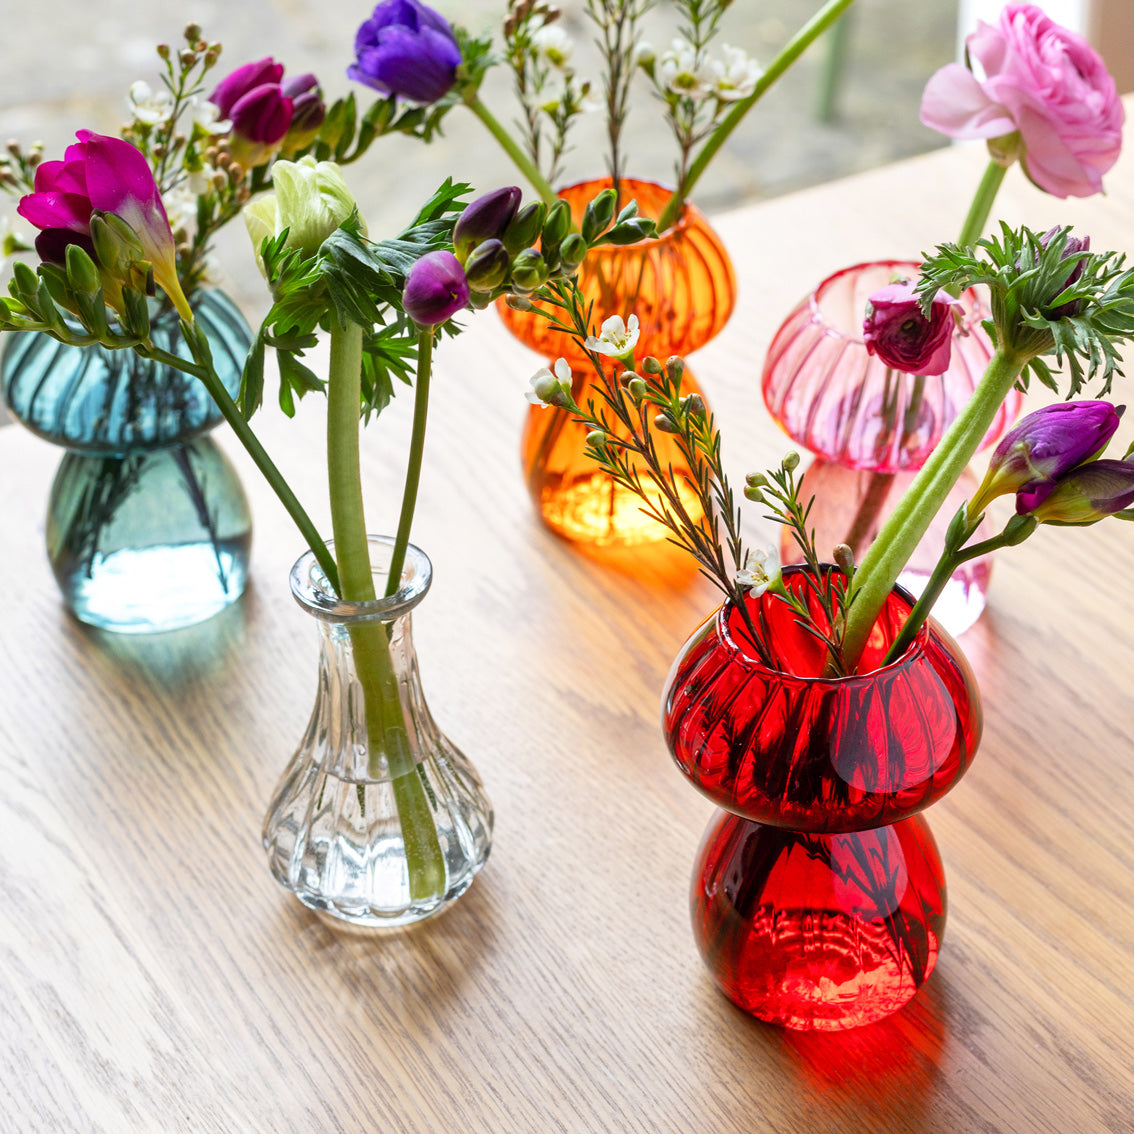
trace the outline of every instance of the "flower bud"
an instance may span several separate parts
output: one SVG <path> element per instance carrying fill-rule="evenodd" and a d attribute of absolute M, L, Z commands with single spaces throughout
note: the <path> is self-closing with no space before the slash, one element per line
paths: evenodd
<path fill-rule="evenodd" d="M 640 363 L 640 368 L 642 372 L 652 376 L 660 376 L 663 372 L 663 367 L 659 360 L 653 356 L 648 356 Z"/>
<path fill-rule="evenodd" d="M 608 234 L 609 242 L 617 246 L 625 246 L 634 244 L 644 239 L 651 238 L 656 235 L 656 223 L 646 217 L 634 216 L 615 225 Z"/>
<path fill-rule="evenodd" d="M 587 433 L 585 440 L 588 447 L 594 450 L 601 451 L 605 449 L 607 441 L 607 435 L 602 429 L 596 429 Z"/>
<path fill-rule="evenodd" d="M 680 426 L 666 413 L 663 412 L 656 415 L 654 419 L 654 426 L 661 432 L 675 434 L 680 433 Z"/>
<path fill-rule="evenodd" d="M 682 406 L 687 415 L 698 417 L 705 413 L 705 404 L 702 397 L 698 394 L 692 393 L 681 399 Z"/>
<path fill-rule="evenodd" d="M 1063 233 L 1067 233 L 1060 261 L 1065 260 L 1081 252 L 1090 251 L 1090 236 L 1081 238 L 1070 235 L 1070 229 L 1054 226 L 1040 237 L 1040 244 L 1045 249 Z M 1046 319 L 1055 320 L 1078 314 L 1081 304 L 1080 300 L 1073 300 L 1053 308 L 1044 308 L 1041 312 Z M 1054 297 L 1076 282 L 1083 274 L 1084 261 L 1080 259 L 1050 298 Z"/>
<path fill-rule="evenodd" d="M 465 306 L 469 299 L 469 286 L 462 267 L 456 257 L 450 252 L 441 250 L 426 254 L 416 261 L 407 275 L 403 298 L 403 310 L 420 326 L 434 326 L 445 322 Z"/>
<path fill-rule="evenodd" d="M 466 276 L 470 287 L 479 291 L 490 291 L 503 283 L 508 276 L 511 265 L 511 260 L 502 242 L 498 239 L 489 239 L 480 244 L 472 251 L 464 265 Z"/>
<path fill-rule="evenodd" d="M 586 257 L 588 250 L 587 241 L 578 233 L 569 233 L 560 247 L 560 259 L 561 269 L 568 274 L 573 274 Z"/>
<path fill-rule="evenodd" d="M 549 249 L 557 249 L 571 230 L 571 222 L 570 207 L 565 200 L 559 199 L 551 206 L 548 212 L 542 228 L 542 246 L 546 253 Z"/>
<path fill-rule="evenodd" d="M 581 235 L 588 245 L 592 244 L 610 225 L 614 218 L 617 194 L 613 188 L 608 188 L 599 193 L 585 208 L 581 229 Z"/>
<path fill-rule="evenodd" d="M 784 471 L 790 472 L 795 470 L 798 466 L 800 462 L 800 458 L 798 452 L 794 451 L 789 451 L 783 458 L 781 464 Z"/>
<path fill-rule="evenodd" d="M 519 253 L 512 262 L 511 280 L 513 287 L 522 292 L 531 292 L 542 286 L 548 278 L 547 266 L 541 254 L 532 247 Z"/>
<path fill-rule="evenodd" d="M 1041 408 L 1026 416 L 1004 436 L 992 455 L 986 475 L 969 506 L 969 515 L 975 517 L 985 510 L 990 502 L 1001 495 L 1018 493 L 1025 488 L 1033 490 L 1051 484 L 1079 465 L 1101 454 L 1117 430 L 1124 407 L 1116 407 L 1105 401 L 1082 400 L 1055 404 Z M 1026 497 L 1026 503 L 1038 499 L 1033 493 Z"/>
<path fill-rule="evenodd" d="M 760 488 L 752 485 L 746 485 L 743 490 L 744 498 L 756 503 L 763 503 L 765 498 Z"/>
<path fill-rule="evenodd" d="M 501 239 L 517 214 L 522 194 L 519 188 L 514 186 L 502 188 L 480 197 L 465 208 L 456 222 L 453 233 L 454 250 L 459 260 L 464 262 L 472 250 L 483 241 Z"/>
<path fill-rule="evenodd" d="M 1017 495 L 1017 513 L 1034 517 L 1037 522 L 1064 525 L 1088 525 L 1124 509 L 1134 503 L 1134 462 L 1111 460 L 1098 460 L 1080 466 L 1067 474 L 1052 486 L 1046 486 L 1035 503 L 1029 503 L 1027 491 Z"/>
<path fill-rule="evenodd" d="M 520 209 L 507 227 L 502 239 L 511 256 L 533 245 L 542 228 L 547 211 L 547 205 L 541 201 L 534 201 Z"/>
<path fill-rule="evenodd" d="M 835 563 L 844 575 L 852 575 L 854 568 L 854 554 L 852 548 L 848 544 L 840 543 L 833 548 L 833 558 Z"/>
<path fill-rule="evenodd" d="M 642 402 L 648 392 L 648 387 L 646 383 L 642 378 L 635 375 L 631 378 L 627 384 L 627 389 L 631 397 L 636 404 Z"/>
<path fill-rule="evenodd" d="M 85 249 L 73 242 L 66 248 L 65 255 L 67 278 L 71 288 L 77 293 L 93 294 L 102 285 L 95 262 Z"/>
<path fill-rule="evenodd" d="M 327 110 L 317 78 L 312 74 L 308 73 L 281 83 L 281 90 L 284 96 L 292 100 L 292 118 L 280 150 L 285 157 L 300 152 L 314 141 L 326 117 Z"/>
<path fill-rule="evenodd" d="M 564 358 L 558 358 L 551 369 L 545 367 L 538 370 L 531 380 L 532 389 L 525 394 L 528 401 L 546 408 L 567 406 L 571 403 L 573 375 L 569 365 Z"/>
<path fill-rule="evenodd" d="M 746 484 L 753 487 L 766 487 L 769 483 L 767 476 L 763 473 L 747 473 L 746 480 Z"/>

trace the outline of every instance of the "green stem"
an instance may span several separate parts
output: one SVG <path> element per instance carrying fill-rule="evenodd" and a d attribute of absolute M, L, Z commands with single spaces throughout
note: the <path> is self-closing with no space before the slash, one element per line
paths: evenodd
<path fill-rule="evenodd" d="M 993 422 L 996 414 L 1018 377 L 1029 355 L 998 348 L 972 397 L 958 415 L 885 524 L 856 571 L 850 593 L 851 600 L 843 640 L 844 664 L 848 673 L 854 671 L 876 619 L 901 572 Z"/>
<path fill-rule="evenodd" d="M 217 405 L 223 416 L 296 525 L 333 588 L 339 592 L 339 579 L 336 564 L 314 524 L 230 396 L 211 365 L 198 360 L 194 365 L 181 357 L 157 348 L 145 350 L 146 357 L 195 376 L 200 380 Z M 196 335 L 194 327 L 182 322 L 184 337 L 196 354 Z"/>
<path fill-rule="evenodd" d="M 975 194 L 957 242 L 962 247 L 971 247 L 983 233 L 995 199 L 1007 170 L 1006 166 L 995 160 L 990 160 Z"/>
<path fill-rule="evenodd" d="M 481 101 L 478 95 L 466 104 L 488 129 L 540 197 L 550 206 L 557 200 L 557 194 L 511 135 Z"/>
<path fill-rule="evenodd" d="M 418 353 L 413 421 L 407 471 L 398 526 L 390 565 L 386 595 L 393 595 L 399 587 L 416 504 L 423 458 L 428 406 L 434 332 L 432 327 L 419 328 Z"/>
<path fill-rule="evenodd" d="M 659 217 L 657 223 L 658 232 L 664 232 L 675 223 L 685 202 L 705 169 L 729 136 L 751 108 L 789 68 L 810 44 L 832 25 L 853 4 L 855 0 L 829 0 L 822 9 L 798 31 L 758 79 L 751 94 L 735 103 L 726 116 L 712 132 L 690 165 L 684 185 L 677 188 Z"/>
<path fill-rule="evenodd" d="M 410 892 L 414 899 L 429 897 L 444 891 L 446 876 L 444 858 L 424 786 L 413 757 L 386 625 L 380 620 L 354 622 L 349 625 L 356 672 L 365 706 L 370 775 L 381 776 L 383 755 L 395 800 L 404 844 Z M 358 325 L 332 326 L 328 390 L 328 475 L 335 546 L 344 600 L 369 601 L 376 598 L 364 517 L 359 456 L 362 344 L 362 330 Z"/>

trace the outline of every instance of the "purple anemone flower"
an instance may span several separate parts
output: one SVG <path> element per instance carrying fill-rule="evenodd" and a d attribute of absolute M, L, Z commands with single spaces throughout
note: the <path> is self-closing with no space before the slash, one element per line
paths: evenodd
<path fill-rule="evenodd" d="M 412 267 L 407 276 L 403 297 L 403 310 L 421 326 L 433 326 L 443 323 L 467 305 L 469 298 L 469 287 L 463 268 L 453 253 L 446 251 L 436 251 L 422 256 Z"/>
<path fill-rule="evenodd" d="M 381 92 L 423 104 L 435 102 L 447 93 L 454 84 L 461 57 L 452 29 L 439 13 L 416 0 L 383 0 L 358 30 L 355 42 L 356 62 L 346 69 L 348 77 Z"/>

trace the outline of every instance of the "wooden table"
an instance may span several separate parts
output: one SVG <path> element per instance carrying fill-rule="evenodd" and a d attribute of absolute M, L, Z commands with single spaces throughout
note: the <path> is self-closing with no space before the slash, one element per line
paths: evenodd
<path fill-rule="evenodd" d="M 636 577 L 600 564 L 552 537 L 534 519 L 518 471 L 517 440 L 527 379 L 538 363 L 487 315 L 441 353 L 416 541 L 434 558 L 435 588 L 415 618 L 425 686 L 438 721 L 478 765 L 498 810 L 494 853 L 470 892 L 438 922 L 398 936 L 360 937 L 332 931 L 275 886 L 258 842 L 265 803 L 303 729 L 315 686 L 316 632 L 285 586 L 299 538 L 238 452 L 257 522 L 251 589 L 239 606 L 194 629 L 145 639 L 92 632 L 65 616 L 43 554 L 42 507 L 58 453 L 16 427 L 0 432 L 3 616 L 0 620 L 0 1131 L 772 1131 L 1117 1131 L 1134 1129 L 1134 706 L 1134 530 L 1115 521 L 1089 530 L 1049 530 L 998 560 L 987 615 L 963 640 L 983 688 L 988 724 L 970 774 L 930 815 L 948 871 L 951 913 L 940 964 L 921 996 L 889 1021 L 842 1035 L 796 1034 L 764 1026 L 738 1012 L 715 990 L 694 949 L 686 909 L 691 862 L 711 809 L 670 765 L 658 725 L 658 694 L 674 651 L 715 602 L 708 586 L 678 572 Z M 739 474 L 777 460 L 787 446 L 759 403 L 759 360 L 790 303 L 829 271 L 861 259 L 908 255 L 954 235 L 984 161 L 981 150 L 955 149 L 719 218 L 741 280 L 740 310 L 694 364 L 725 424 L 729 463 Z M 1010 172 L 999 212 L 1037 227 L 1068 219 L 1103 245 L 1134 248 L 1134 157 L 1108 177 L 1109 198 L 1059 203 Z M 322 524 L 321 406 L 311 399 L 292 426 L 266 415 L 266 437 Z M 365 460 L 373 528 L 392 527 L 409 398 L 367 434 Z"/>

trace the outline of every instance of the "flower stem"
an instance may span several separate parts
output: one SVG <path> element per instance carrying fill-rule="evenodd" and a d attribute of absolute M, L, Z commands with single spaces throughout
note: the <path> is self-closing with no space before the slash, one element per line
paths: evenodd
<path fill-rule="evenodd" d="M 427 417 L 434 331 L 430 326 L 419 329 L 417 370 L 415 382 L 415 402 L 407 471 L 399 520 L 390 566 L 386 595 L 393 595 L 399 587 L 415 509 L 422 464 Z"/>
<path fill-rule="evenodd" d="M 396 803 L 405 852 L 410 894 L 416 899 L 443 893 L 446 882 L 444 859 L 429 802 L 413 758 L 386 626 L 378 619 L 349 624 L 356 674 L 362 691 L 365 708 L 370 775 L 381 778 L 383 756 Z M 335 550 L 342 584 L 341 597 L 349 601 L 370 601 L 376 597 L 364 516 L 359 457 L 362 343 L 362 328 L 353 324 L 332 326 L 328 390 L 328 475 Z"/>
<path fill-rule="evenodd" d="M 995 199 L 1007 170 L 1006 166 L 995 160 L 990 160 L 975 194 L 957 242 L 962 247 L 972 246 L 983 233 Z"/>
<path fill-rule="evenodd" d="M 1001 347 L 996 350 L 980 383 L 885 524 L 856 571 L 850 590 L 850 602 L 843 639 L 844 662 L 847 673 L 854 671 L 878 615 L 898 577 L 990 427 L 1001 404 L 1014 385 L 1029 355 Z"/>
<path fill-rule="evenodd" d="M 694 186 L 724 142 L 751 108 L 788 69 L 811 43 L 830 27 L 853 4 L 854 0 L 829 0 L 822 9 L 798 31 L 758 79 L 754 89 L 746 98 L 738 100 L 710 135 L 690 165 L 684 184 L 678 187 L 658 218 L 657 227 L 659 232 L 664 232 L 674 224 Z"/>
<path fill-rule="evenodd" d="M 196 362 L 192 364 L 182 357 L 157 348 L 147 348 L 144 352 L 145 357 L 196 376 L 203 384 L 225 419 L 296 525 L 333 588 L 339 593 L 339 579 L 336 564 L 313 522 L 270 457 L 220 380 L 209 360 L 198 355 L 196 325 L 182 322 L 183 335 L 193 351 Z"/>
<path fill-rule="evenodd" d="M 510 133 L 488 109 L 477 95 L 466 104 L 488 129 L 540 197 L 550 206 L 558 199 L 556 193 L 529 157 L 522 150 Z"/>

